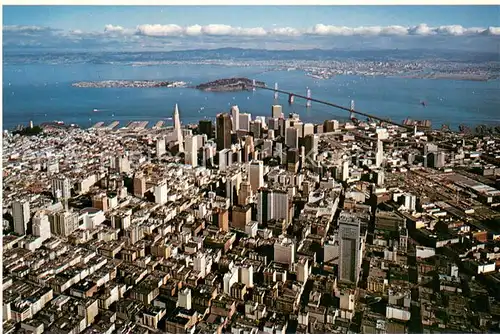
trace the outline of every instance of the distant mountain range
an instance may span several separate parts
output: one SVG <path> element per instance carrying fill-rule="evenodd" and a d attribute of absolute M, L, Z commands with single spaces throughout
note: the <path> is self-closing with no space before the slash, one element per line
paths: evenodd
<path fill-rule="evenodd" d="M 4 62 L 9 63 L 27 62 L 33 60 L 40 62 L 55 60 L 64 60 L 68 62 L 80 62 L 97 63 L 114 61 L 119 62 L 162 61 L 172 61 L 221 60 L 221 59 L 262 61 L 269 60 L 344 60 L 348 59 L 368 61 L 413 60 L 438 60 L 456 62 L 465 62 L 476 63 L 500 61 L 500 54 L 490 52 L 454 50 L 406 49 L 376 50 L 359 50 L 353 51 L 329 49 L 289 50 L 268 50 L 233 48 L 221 48 L 219 49 L 200 49 L 192 50 L 159 52 L 161 51 L 136 52 L 55 52 L 44 50 L 31 51 L 23 50 L 4 50 Z"/>

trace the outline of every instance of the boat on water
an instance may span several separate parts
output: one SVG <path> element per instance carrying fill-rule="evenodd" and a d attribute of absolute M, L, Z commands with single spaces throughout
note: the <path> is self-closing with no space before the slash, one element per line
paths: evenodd
<path fill-rule="evenodd" d="M 94 112 L 98 112 L 99 110 L 94 108 L 93 111 Z"/>

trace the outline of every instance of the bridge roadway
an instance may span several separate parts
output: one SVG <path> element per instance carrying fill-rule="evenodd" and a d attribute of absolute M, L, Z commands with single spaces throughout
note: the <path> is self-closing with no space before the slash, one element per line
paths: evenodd
<path fill-rule="evenodd" d="M 255 85 L 251 85 L 251 87 L 267 90 L 280 93 L 289 95 L 311 101 L 326 105 L 339 109 L 354 113 L 369 118 L 377 120 L 411 130 L 413 130 L 413 127 L 401 124 L 376 116 L 362 112 L 329 102 L 298 94 L 268 87 L 264 87 Z"/>

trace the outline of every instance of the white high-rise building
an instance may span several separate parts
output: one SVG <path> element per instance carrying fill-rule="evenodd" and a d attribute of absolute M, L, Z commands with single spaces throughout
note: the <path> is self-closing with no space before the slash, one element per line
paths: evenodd
<path fill-rule="evenodd" d="M 121 154 L 117 156 L 116 156 L 114 160 L 114 168 L 120 173 L 128 173 L 130 170 L 130 162 L 127 155 L 123 155 Z"/>
<path fill-rule="evenodd" d="M 406 210 L 413 211 L 417 210 L 416 209 L 416 196 L 410 193 L 405 193 L 403 196 L 403 204 Z"/>
<path fill-rule="evenodd" d="M 163 204 L 167 202 L 168 194 L 168 189 L 167 185 L 165 181 L 163 181 L 154 187 L 154 189 L 155 203 L 159 204 Z"/>
<path fill-rule="evenodd" d="M 282 118 L 283 114 L 282 110 L 282 106 L 280 105 L 273 105 L 272 108 L 272 118 Z"/>
<path fill-rule="evenodd" d="M 348 180 L 349 176 L 349 161 L 346 159 L 342 161 L 342 173 L 341 177 L 342 181 L 344 181 Z"/>
<path fill-rule="evenodd" d="M 247 286 L 247 288 L 252 288 L 253 286 L 253 265 L 249 264 L 243 264 L 243 265 L 239 267 L 239 273 L 240 279 L 239 281 Z"/>
<path fill-rule="evenodd" d="M 33 235 L 41 238 L 42 242 L 50 238 L 51 237 L 50 222 L 48 216 L 42 211 L 37 211 L 33 217 L 32 221 L 33 231 Z"/>
<path fill-rule="evenodd" d="M 314 133 L 314 124 L 310 123 L 305 123 L 303 127 L 303 137 L 304 137 L 310 134 L 313 135 Z"/>
<path fill-rule="evenodd" d="M 191 308 L 191 304 L 192 300 L 191 291 L 189 288 L 185 288 L 181 290 L 180 290 L 178 294 L 178 306 L 185 309 L 190 310 Z"/>
<path fill-rule="evenodd" d="M 12 204 L 12 211 L 14 232 L 19 235 L 25 235 L 27 230 L 28 223 L 30 219 L 30 207 L 29 202 L 24 200 L 20 201 L 14 201 Z"/>
<path fill-rule="evenodd" d="M 298 138 L 299 138 L 297 129 L 293 127 L 288 127 L 287 129 L 286 127 L 285 140 L 285 145 L 289 147 L 290 148 L 298 148 Z"/>
<path fill-rule="evenodd" d="M 383 143 L 379 138 L 377 141 L 377 147 L 376 152 L 375 163 L 376 167 L 380 167 L 382 164 L 384 157 L 383 147 Z"/>
<path fill-rule="evenodd" d="M 203 279 L 206 275 L 206 258 L 205 254 L 199 253 L 198 253 L 194 259 L 193 262 L 193 268 L 195 271 L 199 271 L 201 273 L 200 275 Z"/>
<path fill-rule="evenodd" d="M 308 279 L 309 271 L 308 259 L 304 257 L 300 257 L 296 265 L 297 281 L 305 283 Z"/>
<path fill-rule="evenodd" d="M 279 263 L 286 264 L 290 266 L 295 262 L 295 242 L 291 239 L 280 234 L 278 241 L 274 245 L 274 261 Z"/>
<path fill-rule="evenodd" d="M 182 131 L 178 106 L 176 103 L 175 105 L 173 117 L 174 125 L 174 140 L 178 143 L 179 147 L 179 152 L 184 152 L 184 145 L 183 140 Z"/>
<path fill-rule="evenodd" d="M 226 196 L 230 201 L 231 205 L 236 202 L 236 198 L 234 196 L 236 192 L 237 197 L 238 195 L 242 181 L 242 175 L 241 171 L 231 175 L 226 176 Z"/>
<path fill-rule="evenodd" d="M 156 151 L 157 157 L 161 157 L 166 152 L 165 139 L 164 137 L 161 137 L 156 140 Z"/>
<path fill-rule="evenodd" d="M 263 161 L 258 160 L 255 160 L 251 161 L 249 166 L 248 173 L 249 181 L 253 192 L 255 193 L 259 190 L 258 189 L 264 186 L 264 168 Z"/>
<path fill-rule="evenodd" d="M 238 269 L 237 267 L 233 267 L 233 268 L 223 276 L 223 292 L 226 294 L 230 295 L 231 293 L 231 288 L 234 283 L 238 282 Z"/>
<path fill-rule="evenodd" d="M 230 111 L 231 115 L 233 131 L 237 131 L 241 128 L 239 126 L 240 117 L 240 113 L 239 108 L 237 105 L 233 105 L 235 106 L 232 106 Z"/>
<path fill-rule="evenodd" d="M 304 124 L 300 121 L 295 121 L 293 125 L 294 128 L 297 129 L 297 134 L 298 138 L 304 137 L 303 136 Z"/>
<path fill-rule="evenodd" d="M 71 196 L 71 185 L 69 180 L 65 177 L 59 177 L 57 178 L 52 180 L 52 193 L 54 197 L 54 198 L 68 200 Z"/>
<path fill-rule="evenodd" d="M 249 113 L 240 113 L 239 116 L 239 130 L 250 131 L 250 123 L 252 119 L 251 114 Z"/>
<path fill-rule="evenodd" d="M 224 149 L 220 151 L 219 152 L 218 154 L 219 158 L 219 170 L 222 171 L 226 170 L 229 166 L 231 166 L 233 162 L 232 157 L 233 159 L 233 151 L 230 149 Z"/>
<path fill-rule="evenodd" d="M 269 139 L 265 139 L 263 143 L 263 147 L 261 153 L 262 157 L 261 158 L 271 157 L 273 153 L 273 140 Z"/>
<path fill-rule="evenodd" d="M 194 167 L 197 167 L 198 163 L 198 136 L 189 136 L 185 138 L 186 149 L 185 154 L 185 164 L 190 165 Z"/>

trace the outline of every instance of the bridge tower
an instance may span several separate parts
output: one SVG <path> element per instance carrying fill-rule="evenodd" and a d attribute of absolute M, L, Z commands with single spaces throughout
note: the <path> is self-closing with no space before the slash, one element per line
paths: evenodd
<path fill-rule="evenodd" d="M 310 101 L 311 95 L 311 91 L 308 87 L 307 90 L 307 96 L 306 107 L 309 107 L 307 108 L 311 107 L 311 99 Z"/>
<path fill-rule="evenodd" d="M 288 98 L 288 102 L 289 104 L 293 104 L 294 102 L 294 94 L 289 94 Z"/>
<path fill-rule="evenodd" d="M 278 97 L 279 95 L 277 91 L 278 89 L 278 83 L 276 82 L 274 86 L 275 91 L 274 94 L 274 99 L 277 100 L 278 100 Z"/>
<path fill-rule="evenodd" d="M 354 113 L 353 112 L 355 109 L 355 101 L 353 100 L 351 100 L 350 107 L 351 112 L 350 113 L 350 119 L 354 119 L 355 117 Z"/>
<path fill-rule="evenodd" d="M 252 91 L 255 91 L 256 89 L 256 81 L 254 78 L 252 81 Z"/>

